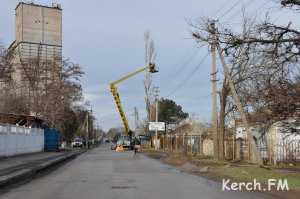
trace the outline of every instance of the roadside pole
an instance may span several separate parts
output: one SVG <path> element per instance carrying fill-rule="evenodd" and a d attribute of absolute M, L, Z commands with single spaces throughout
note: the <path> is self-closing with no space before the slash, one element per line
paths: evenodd
<path fill-rule="evenodd" d="M 155 91 L 154 89 L 155 94 L 155 98 L 156 106 L 155 111 L 156 109 L 156 117 L 155 119 L 157 123 L 158 121 L 158 102 L 159 92 L 158 88 L 159 89 L 158 87 L 154 87 Z M 156 127 L 155 134 L 155 150 L 158 150 L 159 149 L 158 140 L 158 130 Z"/>
<path fill-rule="evenodd" d="M 88 144 L 89 134 L 89 114 L 87 111 L 86 122 L 86 148 L 88 149 L 89 148 Z"/>
<path fill-rule="evenodd" d="M 214 159 L 217 160 L 219 159 L 219 144 L 218 125 L 218 121 L 217 114 L 218 116 L 217 109 L 217 77 L 216 58 L 216 32 L 215 21 L 212 21 L 210 25 L 212 30 L 212 35 L 213 41 L 211 44 L 212 66 L 211 64 L 211 83 L 212 95 L 211 93 L 212 101 L 212 116 L 211 120 L 213 132 L 214 152 Z"/>

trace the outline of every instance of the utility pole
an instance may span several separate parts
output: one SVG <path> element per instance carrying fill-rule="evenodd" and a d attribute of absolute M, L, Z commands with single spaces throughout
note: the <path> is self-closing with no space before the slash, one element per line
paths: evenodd
<path fill-rule="evenodd" d="M 156 112 L 155 117 L 155 121 L 158 122 L 158 115 L 159 111 L 158 113 L 159 109 L 158 111 L 159 106 L 158 105 L 159 91 L 159 87 L 154 87 L 154 93 L 156 106 L 155 104 L 156 107 L 155 108 Z M 155 150 L 158 150 L 159 149 L 158 142 L 158 131 L 156 128 L 155 133 Z"/>
<path fill-rule="evenodd" d="M 90 117 L 91 121 L 89 124 L 89 128 L 91 129 L 91 134 L 92 144 L 94 144 L 95 133 L 94 130 L 94 124 L 93 115 L 92 117 L 93 113 L 92 106 L 90 110 L 91 118 Z M 89 134 L 89 138 L 90 140 L 90 136 Z"/>
<path fill-rule="evenodd" d="M 88 146 L 89 132 L 89 113 L 87 110 L 86 121 L 86 148 L 90 148 Z"/>
<path fill-rule="evenodd" d="M 212 21 L 210 25 L 211 31 L 212 40 L 211 47 L 212 62 L 211 69 L 211 76 L 212 102 L 212 116 L 211 120 L 213 133 L 214 153 L 214 157 L 215 159 L 219 159 L 219 145 L 218 126 L 218 122 L 217 115 L 218 117 L 217 108 L 217 76 L 216 57 L 216 32 L 215 21 Z"/>
<path fill-rule="evenodd" d="M 137 130 L 139 127 L 139 115 L 137 107 L 134 107 L 134 113 L 135 127 Z"/>

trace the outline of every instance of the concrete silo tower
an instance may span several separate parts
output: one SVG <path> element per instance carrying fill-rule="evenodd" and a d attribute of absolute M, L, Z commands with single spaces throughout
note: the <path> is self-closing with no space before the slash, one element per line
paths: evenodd
<path fill-rule="evenodd" d="M 50 6 L 40 5 L 33 3 L 28 3 L 20 2 L 16 7 L 15 12 L 16 16 L 15 20 L 16 28 L 15 26 L 16 37 L 14 42 L 10 45 L 9 50 L 14 53 L 11 81 L 4 86 L 6 86 L 15 89 L 9 89 L 16 91 L 17 96 L 27 99 L 28 109 L 32 110 L 36 102 L 32 99 L 36 99 L 47 92 L 47 85 L 57 80 L 61 77 L 62 63 L 62 10 L 60 4 L 53 4 Z"/>

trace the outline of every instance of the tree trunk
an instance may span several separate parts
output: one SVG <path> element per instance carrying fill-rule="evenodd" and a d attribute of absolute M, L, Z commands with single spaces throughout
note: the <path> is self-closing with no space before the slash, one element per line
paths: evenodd
<path fill-rule="evenodd" d="M 223 160 L 225 159 L 224 154 L 224 146 L 225 128 L 226 107 L 227 101 L 227 97 L 229 92 L 228 85 L 225 78 L 223 85 L 222 90 L 220 94 L 220 106 L 219 123 L 219 160 Z"/>

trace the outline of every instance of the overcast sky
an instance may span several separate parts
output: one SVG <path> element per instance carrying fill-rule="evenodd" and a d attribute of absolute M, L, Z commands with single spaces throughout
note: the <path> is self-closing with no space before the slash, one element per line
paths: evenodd
<path fill-rule="evenodd" d="M 81 65 L 86 73 L 82 80 L 85 99 L 90 101 L 100 126 L 107 130 L 111 127 L 121 126 L 121 121 L 117 112 L 109 90 L 109 82 L 117 79 L 123 75 L 135 70 L 144 65 L 144 31 L 150 30 L 156 46 L 157 55 L 156 62 L 161 71 L 154 76 L 154 85 L 159 86 L 162 98 L 167 96 L 183 106 L 184 110 L 204 120 L 208 121 L 210 117 L 210 57 L 208 56 L 203 63 L 199 65 L 208 52 L 207 46 L 200 49 L 190 35 L 190 28 L 186 20 L 196 20 L 200 17 L 221 17 L 220 21 L 233 26 L 238 26 L 241 18 L 241 8 L 245 7 L 248 15 L 262 17 L 267 10 L 275 22 L 286 23 L 290 20 L 295 18 L 295 13 L 281 9 L 279 5 L 274 3 L 274 0 L 239 0 L 238 5 L 236 0 L 129 0 L 64 0 L 58 1 L 42 0 L 33 2 L 48 5 L 52 2 L 61 3 L 63 10 L 63 56 Z M 131 124 L 133 123 L 133 110 L 136 105 L 141 117 L 145 117 L 143 82 L 144 74 L 140 75 L 125 82 L 119 88 L 121 99 Z M 15 39 L 14 14 L 14 9 L 19 1 L 15 0 L 0 0 L 0 41 L 7 46 Z"/>

